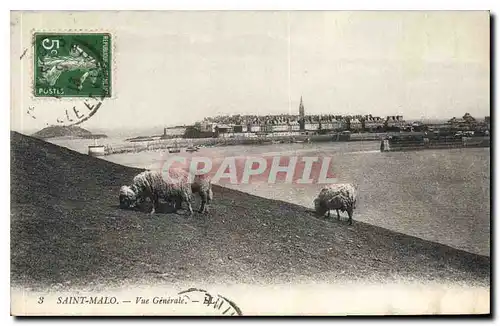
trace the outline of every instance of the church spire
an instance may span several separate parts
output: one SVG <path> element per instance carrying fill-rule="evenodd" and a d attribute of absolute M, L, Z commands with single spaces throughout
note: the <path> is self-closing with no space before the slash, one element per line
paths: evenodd
<path fill-rule="evenodd" d="M 305 115 L 303 101 L 302 96 L 301 96 L 299 108 L 299 116 L 302 118 L 304 118 L 304 113 Z"/>
<path fill-rule="evenodd" d="M 305 116 L 304 107 L 303 103 L 302 96 L 301 96 L 299 108 L 299 125 L 300 131 L 304 131 L 305 129 Z"/>

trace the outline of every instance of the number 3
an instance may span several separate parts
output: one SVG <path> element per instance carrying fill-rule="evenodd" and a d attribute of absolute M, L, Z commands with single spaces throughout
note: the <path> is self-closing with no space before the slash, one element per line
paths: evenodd
<path fill-rule="evenodd" d="M 56 47 L 58 50 L 60 45 L 59 40 L 50 40 L 47 38 L 43 40 L 42 43 L 43 48 L 47 50 L 51 50 L 50 52 L 55 55 L 57 54 L 57 50 L 52 48 L 56 45 Z M 50 44 L 50 48 L 49 46 Z"/>

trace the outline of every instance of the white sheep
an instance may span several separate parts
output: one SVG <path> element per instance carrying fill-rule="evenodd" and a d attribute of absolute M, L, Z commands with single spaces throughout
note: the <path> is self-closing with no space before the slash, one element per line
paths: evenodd
<path fill-rule="evenodd" d="M 191 180 L 187 171 L 180 169 L 172 168 L 162 175 L 160 172 L 145 171 L 141 173 L 134 178 L 132 186 L 122 186 L 120 189 L 120 207 L 127 208 L 136 206 L 142 202 L 147 198 L 150 198 L 153 204 L 152 215 L 158 207 L 158 201 L 160 198 L 174 204 L 174 208 L 178 209 L 182 207 L 182 201 L 187 203 L 190 214 L 192 214 L 191 198 L 193 193 L 198 193 L 201 198 L 201 206 L 198 212 L 203 213 L 207 212 L 208 206 L 213 199 L 213 192 L 210 178 L 205 175 L 197 175 Z"/>
<path fill-rule="evenodd" d="M 144 171 L 135 176 L 130 187 L 122 186 L 120 190 L 120 207 L 131 207 L 143 201 L 149 197 L 153 205 L 151 212 L 153 215 L 159 206 L 159 198 L 163 199 L 167 201 L 171 201 L 175 199 L 181 204 L 184 201 L 188 204 L 189 214 L 192 214 L 191 198 L 192 194 L 191 185 L 188 181 L 188 175 L 186 171 L 179 169 L 172 169 L 165 173 L 165 178 L 162 173 L 158 171 Z"/>
<path fill-rule="evenodd" d="M 332 184 L 323 187 L 314 202 L 315 210 L 318 215 L 323 216 L 327 211 L 330 218 L 330 210 L 335 209 L 337 212 L 338 219 L 340 220 L 339 209 L 343 212 L 347 212 L 349 216 L 349 224 L 352 225 L 352 219 L 353 211 L 356 207 L 357 199 L 357 188 L 352 184 Z"/>
<path fill-rule="evenodd" d="M 196 175 L 191 185 L 192 193 L 198 193 L 201 198 L 201 205 L 199 211 L 200 213 L 204 213 L 208 211 L 208 206 L 213 199 L 213 194 L 211 180 L 208 176 L 202 175 Z"/>
<path fill-rule="evenodd" d="M 207 213 L 209 205 L 213 199 L 213 194 L 211 180 L 208 176 L 204 175 L 195 175 L 191 183 L 191 191 L 194 195 L 194 193 L 198 193 L 201 198 L 201 205 L 198 211 L 200 213 Z M 180 207 L 181 203 L 181 199 L 182 198 L 178 197 L 174 199 L 174 204 L 176 208 Z"/>

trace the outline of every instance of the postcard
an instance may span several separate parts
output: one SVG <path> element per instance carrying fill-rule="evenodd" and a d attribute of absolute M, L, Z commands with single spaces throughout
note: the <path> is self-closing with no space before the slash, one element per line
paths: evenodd
<path fill-rule="evenodd" d="M 490 88 L 490 13 L 486 11 L 11 11 L 11 197 L 10 218 L 11 314 L 15 316 L 305 316 L 349 316 L 490 314 L 491 243 Z"/>

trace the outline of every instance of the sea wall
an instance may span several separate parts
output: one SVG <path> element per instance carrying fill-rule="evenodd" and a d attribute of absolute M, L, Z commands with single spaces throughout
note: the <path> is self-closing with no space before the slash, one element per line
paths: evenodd
<path fill-rule="evenodd" d="M 361 137 L 357 136 L 353 137 L 349 134 L 335 133 L 336 134 L 314 135 L 280 136 L 270 136 L 244 137 L 222 138 L 208 138 L 186 139 L 182 138 L 172 139 L 143 139 L 139 140 L 135 139 L 124 144 L 116 145 L 107 145 L 105 151 L 106 155 L 126 153 L 131 153 L 147 151 L 165 150 L 171 147 L 176 147 L 185 148 L 191 146 L 203 146 L 207 147 L 222 146 L 253 145 L 264 145 L 276 143 L 304 143 L 342 141 L 365 140 L 377 140 L 381 137 Z"/>
<path fill-rule="evenodd" d="M 385 139 L 381 141 L 380 148 L 381 152 L 398 151 L 406 151 L 430 149 L 462 148 L 490 147 L 490 137 L 473 137 L 451 138 L 450 137 L 431 139 L 423 137 L 419 139 L 400 139 L 396 140 L 390 139 Z"/>

